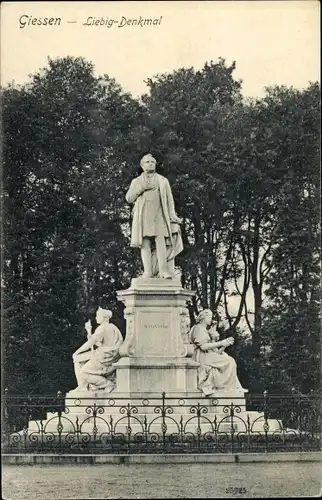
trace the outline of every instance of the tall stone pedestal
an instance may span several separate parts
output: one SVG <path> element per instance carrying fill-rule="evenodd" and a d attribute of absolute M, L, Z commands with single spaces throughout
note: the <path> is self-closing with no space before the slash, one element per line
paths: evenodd
<path fill-rule="evenodd" d="M 118 291 L 118 299 L 125 304 L 126 334 L 125 341 L 120 350 L 122 358 L 115 364 L 117 385 L 115 393 L 130 396 L 159 395 L 163 392 L 170 396 L 196 396 L 201 394 L 197 388 L 197 374 L 198 364 L 191 359 L 193 354 L 193 346 L 189 343 L 187 326 L 189 318 L 187 306 L 187 301 L 191 299 L 194 293 L 183 289 L 179 280 L 137 278 L 132 280 L 130 289 Z"/>

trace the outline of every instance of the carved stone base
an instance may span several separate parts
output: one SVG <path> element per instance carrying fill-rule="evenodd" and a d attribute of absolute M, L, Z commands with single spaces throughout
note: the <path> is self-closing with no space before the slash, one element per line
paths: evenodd
<path fill-rule="evenodd" d="M 116 392 L 129 394 L 137 393 L 142 397 L 148 392 L 154 391 L 159 393 L 173 391 L 178 392 L 197 391 L 197 374 L 198 364 L 190 358 L 195 350 L 189 342 L 187 324 L 189 317 L 187 306 L 187 301 L 191 299 L 194 293 L 183 289 L 178 279 L 142 278 L 137 278 L 132 280 L 130 289 L 118 291 L 118 299 L 125 304 L 124 316 L 126 320 L 126 339 L 120 350 L 121 359 L 114 365 L 116 369 Z"/>
<path fill-rule="evenodd" d="M 157 392 L 160 396 L 163 391 L 165 393 L 194 391 L 198 393 L 197 384 L 197 375 L 198 363 L 188 358 L 158 357 L 142 358 L 144 357 L 122 358 L 114 365 L 117 370 L 117 387 L 115 393 L 137 394 L 141 397 L 145 397 L 147 392 Z"/>

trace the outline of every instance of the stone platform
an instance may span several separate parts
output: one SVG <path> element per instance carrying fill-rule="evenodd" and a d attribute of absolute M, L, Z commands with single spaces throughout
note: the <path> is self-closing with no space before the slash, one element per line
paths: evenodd
<path fill-rule="evenodd" d="M 227 395 L 218 394 L 217 398 L 203 398 L 198 390 L 194 393 L 174 392 L 161 397 L 160 393 L 146 392 L 144 396 L 136 394 L 130 396 L 126 393 L 93 393 L 89 398 L 89 392 L 70 391 L 66 396 L 66 409 L 59 418 L 57 413 L 48 413 L 46 422 L 35 421 L 29 422 L 29 432 L 38 432 L 41 428 L 48 433 L 57 433 L 58 424 L 62 426 L 62 433 L 74 433 L 78 431 L 82 434 L 120 434 L 127 435 L 130 427 L 132 435 L 140 433 L 157 434 L 161 435 L 167 425 L 165 434 L 190 433 L 203 435 L 216 432 L 225 434 L 238 433 L 265 433 L 264 425 L 265 421 L 262 413 L 246 410 L 245 398 L 235 394 Z M 268 419 L 268 433 L 278 432 L 282 427 L 277 420 Z"/>

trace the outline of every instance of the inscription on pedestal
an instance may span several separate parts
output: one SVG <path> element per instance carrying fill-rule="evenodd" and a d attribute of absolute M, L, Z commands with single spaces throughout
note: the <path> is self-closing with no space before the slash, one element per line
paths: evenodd
<path fill-rule="evenodd" d="M 171 325 L 172 317 L 171 313 L 164 312 L 140 311 L 139 316 L 139 324 L 137 340 L 137 355 L 141 355 L 148 356 L 146 355 L 163 356 L 174 355 L 176 352 L 176 346 L 177 344 L 175 334 L 172 330 Z"/>
<path fill-rule="evenodd" d="M 159 323 L 161 324 L 145 324 L 144 323 L 143 328 L 150 329 L 167 329 L 168 327 L 169 326 L 163 323 Z"/>

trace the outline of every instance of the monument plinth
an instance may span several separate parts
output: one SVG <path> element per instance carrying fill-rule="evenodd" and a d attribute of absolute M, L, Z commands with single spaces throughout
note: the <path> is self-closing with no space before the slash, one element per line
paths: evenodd
<path fill-rule="evenodd" d="M 183 289 L 179 279 L 143 278 L 132 279 L 130 289 L 118 291 L 118 299 L 125 304 L 124 316 L 126 320 L 126 338 L 120 349 L 121 360 L 114 364 L 116 371 L 116 393 L 141 397 L 146 394 L 155 395 L 165 392 L 170 395 L 186 396 L 191 392 L 195 395 L 200 394 L 197 388 L 197 375 L 198 363 L 191 359 L 194 350 L 189 341 L 188 326 L 190 322 L 187 302 L 193 297 L 194 293 Z"/>

